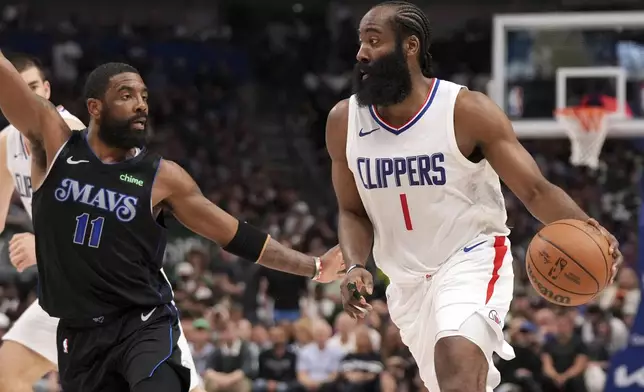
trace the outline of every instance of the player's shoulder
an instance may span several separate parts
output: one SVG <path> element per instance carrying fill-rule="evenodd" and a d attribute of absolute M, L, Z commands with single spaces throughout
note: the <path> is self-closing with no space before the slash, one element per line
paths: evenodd
<path fill-rule="evenodd" d="M 348 123 L 350 99 L 345 99 L 338 102 L 330 111 L 327 119 L 326 130 L 326 140 L 327 148 L 332 159 L 339 159 L 344 156 L 347 142 Z"/>
<path fill-rule="evenodd" d="M 177 163 L 173 161 L 161 158 L 159 164 L 155 179 L 155 185 L 168 191 L 172 191 L 180 188 L 191 187 L 194 181 L 185 169 L 184 169 Z"/>
<path fill-rule="evenodd" d="M 456 100 L 454 108 L 454 125 L 457 132 L 471 132 L 480 137 L 490 136 L 506 130 L 509 126 L 511 131 L 511 123 L 503 111 L 493 100 L 483 93 L 466 89 L 462 89 L 459 93 Z"/>
<path fill-rule="evenodd" d="M 336 103 L 329 112 L 328 121 L 336 121 L 348 119 L 349 109 L 351 98 L 346 98 Z"/>
<path fill-rule="evenodd" d="M 173 161 L 166 159 L 160 158 L 159 165 L 157 173 L 157 178 L 162 177 L 170 177 L 174 178 L 178 175 L 185 171 L 179 164 Z"/>

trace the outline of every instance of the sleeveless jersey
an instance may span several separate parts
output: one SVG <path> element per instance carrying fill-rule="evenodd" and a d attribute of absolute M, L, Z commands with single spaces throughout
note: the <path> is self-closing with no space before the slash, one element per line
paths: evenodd
<path fill-rule="evenodd" d="M 19 194 L 23 205 L 30 218 L 32 215 L 32 196 L 31 173 L 31 160 L 26 148 L 24 136 L 13 126 L 9 125 L 1 131 L 7 133 L 7 149 L 6 154 L 8 170 L 14 178 L 15 188 Z M 82 124 L 81 120 L 76 117 L 61 106 L 57 108 L 63 120 L 72 120 Z"/>
<path fill-rule="evenodd" d="M 476 163 L 469 161 L 458 149 L 454 128 L 454 108 L 457 95 L 463 87 L 447 81 L 434 79 L 425 102 L 416 115 L 400 128 L 392 127 L 381 118 L 374 107 L 360 107 L 354 95 L 350 98 L 346 154 L 349 167 L 353 174 L 359 194 L 374 228 L 374 258 L 378 267 L 394 282 L 401 283 L 415 281 L 428 274 L 433 275 L 444 262 L 479 235 L 503 236 L 510 233 L 506 225 L 506 210 L 498 176 L 486 160 Z"/>
<path fill-rule="evenodd" d="M 136 156 L 120 163 L 106 164 L 96 157 L 86 140 L 87 131 L 73 132 L 66 144 L 60 149 L 43 182 L 33 196 L 33 218 L 39 279 L 39 298 L 41 306 L 52 316 L 64 319 L 93 319 L 139 307 L 151 309 L 157 306 L 170 303 L 173 297 L 171 288 L 161 269 L 166 243 L 166 229 L 153 217 L 151 201 L 152 187 L 162 157 L 143 150 Z"/>

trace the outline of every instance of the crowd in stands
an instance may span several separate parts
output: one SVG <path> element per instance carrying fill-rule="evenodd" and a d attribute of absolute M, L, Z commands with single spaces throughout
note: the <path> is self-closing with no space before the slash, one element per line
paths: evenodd
<path fill-rule="evenodd" d="M 152 47 L 144 43 L 158 32 L 126 26 L 98 32 L 69 22 L 40 31 L 27 31 L 19 14 L 4 11 L 1 35 L 12 37 L 16 50 L 27 51 L 42 58 L 53 84 L 53 100 L 86 120 L 83 104 L 76 101 L 86 73 L 104 61 L 126 61 L 138 67 L 151 90 L 153 147 L 169 159 L 177 161 L 193 175 L 209 199 L 237 217 L 260 226 L 281 242 L 316 256 L 337 243 L 335 209 L 329 179 L 328 160 L 323 149 L 325 114 L 336 101 L 349 94 L 355 43 L 354 16 L 348 8 L 336 5 L 321 26 L 298 19 L 267 25 L 261 39 L 237 38 L 235 26 L 217 29 L 207 42 L 182 37 L 182 49 L 192 53 L 181 58 L 156 47 L 176 44 L 178 31 L 161 34 Z M 371 266 L 378 283 L 371 300 L 374 310 L 365 320 L 354 320 L 342 311 L 338 284 L 317 285 L 303 278 L 269 270 L 236 257 L 211 244 L 192 238 L 170 221 L 171 234 L 176 240 L 168 248 L 166 269 L 173 283 L 182 325 L 208 392 L 279 391 L 403 392 L 424 391 L 413 359 L 388 315 L 384 294 L 388 279 Z M 503 381 L 498 391 L 538 391 L 600 392 L 610 356 L 625 346 L 640 300 L 639 280 L 636 271 L 638 182 L 643 162 L 632 142 L 607 140 L 599 169 L 593 172 L 568 165 L 568 144 L 537 140 L 524 143 L 548 179 L 565 189 L 577 202 L 619 239 L 626 263 L 615 282 L 590 306 L 564 310 L 549 305 L 532 290 L 522 265 L 527 245 L 540 225 L 511 193 L 505 191 L 516 277 L 515 298 L 506 322 L 506 336 L 516 350 L 516 360 L 497 362 Z M 489 73 L 489 34 L 456 33 L 450 42 L 438 41 L 435 55 L 437 75 L 483 90 Z M 5 243 L 12 233 L 31 229 L 17 208 L 11 210 L 9 225 L 0 240 L 0 337 L 34 298 L 34 273 L 20 276 L 8 267 Z M 311 161 L 291 153 L 291 171 L 278 166 L 266 145 L 274 134 L 259 132 L 267 123 L 301 136 L 310 142 L 293 149 L 309 148 Z M 53 375 L 35 387 L 40 391 L 55 391 L 58 387 Z M 297 172 L 318 173 L 314 180 L 303 181 Z M 201 51 L 225 51 L 213 61 Z M 244 39 L 250 49 L 230 48 Z"/>

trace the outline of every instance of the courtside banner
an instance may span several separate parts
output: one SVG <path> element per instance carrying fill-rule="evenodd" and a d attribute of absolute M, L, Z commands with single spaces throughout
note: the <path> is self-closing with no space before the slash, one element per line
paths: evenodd
<path fill-rule="evenodd" d="M 629 339 L 629 343 L 626 349 L 617 353 L 612 357 L 606 385 L 605 392 L 640 392 L 644 391 L 644 312 L 643 307 L 644 301 L 640 301 L 639 307 Z M 644 287 L 644 202 L 640 207 L 638 223 L 638 252 L 637 267 L 640 278 L 640 288 Z M 640 195 L 644 195 L 644 176 L 640 181 Z"/>

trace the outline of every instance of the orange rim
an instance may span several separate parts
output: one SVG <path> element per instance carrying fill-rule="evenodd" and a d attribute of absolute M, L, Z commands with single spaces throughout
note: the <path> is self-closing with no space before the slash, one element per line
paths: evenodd
<path fill-rule="evenodd" d="M 572 117 L 574 116 L 581 126 L 584 131 L 591 132 L 598 131 L 601 127 L 603 118 L 610 112 L 604 108 L 594 107 L 583 107 L 577 106 L 575 107 L 569 107 L 555 110 L 554 112 L 557 117 Z"/>

